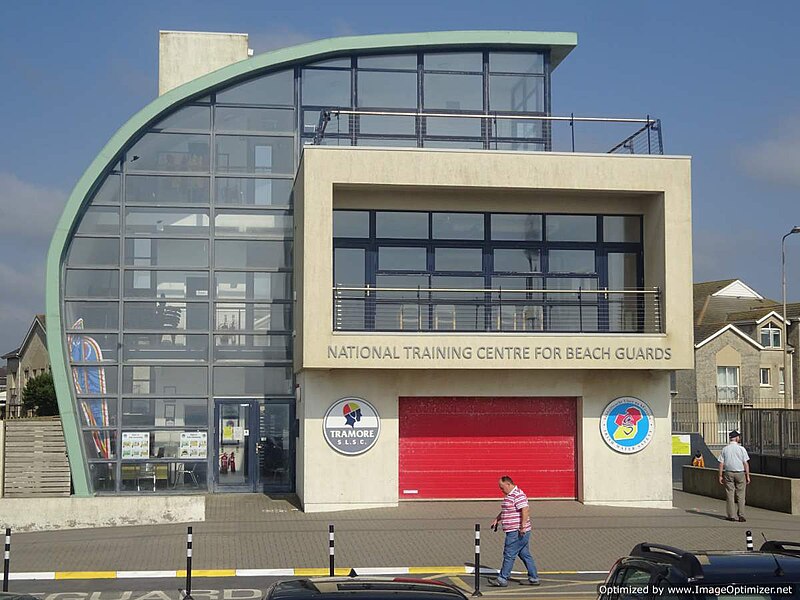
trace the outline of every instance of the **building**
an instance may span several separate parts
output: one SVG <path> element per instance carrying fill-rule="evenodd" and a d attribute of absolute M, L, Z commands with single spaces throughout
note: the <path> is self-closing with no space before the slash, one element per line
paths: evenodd
<path fill-rule="evenodd" d="M 20 347 L 0 357 L 6 360 L 6 418 L 26 417 L 22 409 L 22 393 L 28 380 L 39 375 L 50 371 L 50 362 L 47 348 L 45 315 L 37 313 Z"/>
<path fill-rule="evenodd" d="M 800 304 L 787 304 L 787 320 L 783 321 L 783 304 L 764 297 L 738 279 L 719 280 L 694 284 L 694 316 L 695 370 L 678 371 L 675 376 L 673 408 L 673 426 L 676 431 L 699 431 L 709 445 L 725 445 L 731 429 L 740 429 L 741 408 L 792 408 L 798 394 L 792 383 L 798 375 L 794 353 L 797 343 Z M 788 393 L 784 373 L 784 360 L 789 364 Z"/>
<path fill-rule="evenodd" d="M 5 418 L 6 414 L 7 394 L 6 395 L 7 379 L 7 368 L 4 366 L 0 368 L 0 418 Z"/>
<path fill-rule="evenodd" d="M 662 155 L 652 136 L 658 122 L 649 120 L 610 153 L 555 152 L 550 115 L 551 74 L 578 42 L 574 33 L 484 31 L 365 36 L 318 41 L 249 58 L 240 36 L 229 36 L 232 64 L 205 75 L 176 73 L 183 61 L 161 56 L 163 93 L 117 132 L 76 185 L 57 228 L 48 257 L 47 300 L 51 354 L 76 494 L 255 491 L 296 492 L 307 511 L 393 505 L 404 499 L 495 497 L 497 476 L 511 472 L 532 497 L 575 498 L 588 503 L 671 507 L 669 371 L 692 368 L 690 159 Z M 162 54 L 204 43 L 204 34 L 162 34 Z"/>

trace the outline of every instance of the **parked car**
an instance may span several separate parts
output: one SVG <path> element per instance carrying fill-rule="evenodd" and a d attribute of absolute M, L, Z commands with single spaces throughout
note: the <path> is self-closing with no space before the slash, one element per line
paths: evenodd
<path fill-rule="evenodd" d="M 597 587 L 599 600 L 668 599 L 712 600 L 716 598 L 758 600 L 772 600 L 787 598 L 800 598 L 800 542 L 768 541 L 757 551 L 717 551 L 691 552 L 665 545 L 642 543 L 635 546 L 629 555 L 618 560 L 611 569 L 604 583 Z"/>
<path fill-rule="evenodd" d="M 404 578 L 356 577 L 308 578 L 278 581 L 267 590 L 264 600 L 442 600 L 466 600 L 466 596 L 456 587 L 436 581 Z"/>

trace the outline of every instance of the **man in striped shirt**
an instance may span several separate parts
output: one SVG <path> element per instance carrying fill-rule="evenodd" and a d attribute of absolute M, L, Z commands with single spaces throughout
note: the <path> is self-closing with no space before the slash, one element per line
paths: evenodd
<path fill-rule="evenodd" d="M 527 579 L 519 581 L 523 585 L 540 585 L 536 565 L 529 549 L 531 526 L 527 496 L 513 481 L 510 476 L 502 476 L 498 483 L 505 496 L 502 503 L 501 511 L 492 523 L 492 528 L 496 530 L 497 526 L 501 525 L 506 537 L 505 541 L 502 566 L 499 575 L 496 579 L 490 579 L 489 584 L 498 587 L 506 587 L 516 558 L 518 555 L 527 569 Z"/>

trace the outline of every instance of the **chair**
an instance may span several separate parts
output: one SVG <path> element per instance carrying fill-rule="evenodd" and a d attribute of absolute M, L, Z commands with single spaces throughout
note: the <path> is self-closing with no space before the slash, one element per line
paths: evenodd
<path fill-rule="evenodd" d="M 132 481 L 133 480 L 137 480 L 137 492 L 139 489 L 138 477 L 139 473 L 139 465 L 133 464 L 123 464 L 121 468 L 121 475 L 123 482 L 123 488 L 124 486 L 124 481 L 128 480 Z"/>
<path fill-rule="evenodd" d="M 544 321 L 543 306 L 526 306 L 523 310 L 524 331 L 544 331 Z"/>
<path fill-rule="evenodd" d="M 413 331 L 420 331 L 420 310 L 418 305 L 402 304 L 399 311 L 399 330 L 410 329 Z"/>
<path fill-rule="evenodd" d="M 169 464 L 155 464 L 155 478 L 156 482 L 161 481 L 166 482 L 164 487 L 168 487 L 169 477 Z M 155 486 L 154 489 L 155 492 Z"/>
<path fill-rule="evenodd" d="M 173 489 L 177 488 L 179 481 L 181 484 L 185 483 L 185 476 L 189 475 L 195 488 L 199 488 L 199 482 L 195 472 L 197 464 L 192 464 L 191 468 L 187 470 L 185 463 L 178 463 L 173 484 Z"/>
<path fill-rule="evenodd" d="M 439 330 L 456 329 L 456 305 L 437 305 L 434 306 L 434 330 Z"/>
<path fill-rule="evenodd" d="M 152 483 L 153 491 L 157 490 L 156 489 L 156 466 L 150 463 L 146 463 L 139 466 L 139 470 L 136 478 L 137 482 L 137 491 L 141 491 L 141 480 L 148 480 L 152 479 Z"/>

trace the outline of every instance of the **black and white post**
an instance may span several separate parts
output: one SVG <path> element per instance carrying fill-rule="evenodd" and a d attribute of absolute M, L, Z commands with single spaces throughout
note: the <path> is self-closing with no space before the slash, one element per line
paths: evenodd
<path fill-rule="evenodd" d="M 753 538 L 751 530 L 747 530 L 746 533 L 746 550 L 749 551 L 753 551 L 754 549 Z"/>
<path fill-rule="evenodd" d="M 335 557 L 334 534 L 334 525 L 329 523 L 329 576 L 334 578 L 335 572 Z"/>
<path fill-rule="evenodd" d="M 191 598 L 192 560 L 193 535 L 191 526 L 188 526 L 187 537 L 187 547 L 186 586 L 186 594 L 185 598 Z"/>
<path fill-rule="evenodd" d="M 3 592 L 8 592 L 9 583 L 10 561 L 11 528 L 6 528 L 5 533 L 4 563 L 3 585 L 2 588 Z"/>
<path fill-rule="evenodd" d="M 475 540 L 474 581 L 474 591 L 472 596 L 482 596 L 480 589 L 481 559 L 480 561 L 480 524 L 475 524 Z"/>

